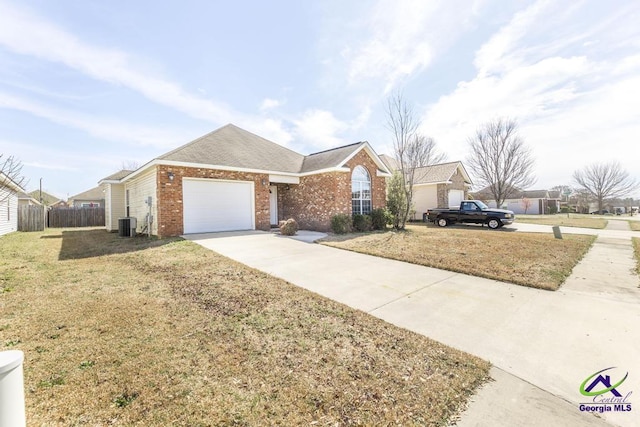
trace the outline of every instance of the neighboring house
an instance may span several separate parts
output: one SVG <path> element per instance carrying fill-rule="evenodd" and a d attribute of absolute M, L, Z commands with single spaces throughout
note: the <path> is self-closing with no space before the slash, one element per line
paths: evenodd
<path fill-rule="evenodd" d="M 510 210 L 517 214 L 544 214 L 551 213 L 555 208 L 554 212 L 558 212 L 560 200 L 558 192 L 550 192 L 546 190 L 521 190 L 509 195 L 500 208 Z M 474 195 L 474 198 L 484 201 L 490 208 L 497 208 L 496 203 L 488 189 L 484 189 Z M 554 193 L 553 198 L 550 193 Z"/>
<path fill-rule="evenodd" d="M 17 230 L 18 226 L 18 194 L 23 193 L 25 190 L 7 176 L 0 172 L 0 236 Z"/>
<path fill-rule="evenodd" d="M 424 214 L 429 209 L 454 207 L 458 208 L 461 201 L 466 199 L 472 182 L 461 161 L 455 161 L 428 166 L 419 168 L 415 170 L 413 197 L 413 210 L 415 211 L 413 219 L 421 220 Z M 381 155 L 382 160 L 387 164 L 390 169 L 394 170 L 399 168 L 395 159 L 387 155 Z"/>
<path fill-rule="evenodd" d="M 239 230 L 268 230 L 282 219 L 294 218 L 302 229 L 329 230 L 332 216 L 339 214 L 366 213 L 385 205 L 386 179 L 390 174 L 388 168 L 367 142 L 361 142 L 305 156 L 230 124 L 154 159 L 135 171 L 122 171 L 100 181 L 100 185 L 104 186 L 107 204 L 107 230 L 118 230 L 117 218 L 123 216 L 137 217 L 137 231 L 150 230 L 152 234 L 162 237 L 193 233 Z"/>
<path fill-rule="evenodd" d="M 69 207 L 73 207 L 77 208 L 84 207 L 105 207 L 105 194 L 106 190 L 103 186 L 99 186 L 78 194 L 69 198 L 67 203 Z"/>
<path fill-rule="evenodd" d="M 67 207 L 66 202 L 62 201 L 57 197 L 50 194 L 44 191 L 36 190 L 31 191 L 27 194 L 42 204 L 49 207 L 55 207 L 53 206 L 63 207 Z"/>
<path fill-rule="evenodd" d="M 30 194 L 23 192 L 19 192 L 18 195 L 18 206 L 41 206 L 41 203 L 30 195 Z"/>

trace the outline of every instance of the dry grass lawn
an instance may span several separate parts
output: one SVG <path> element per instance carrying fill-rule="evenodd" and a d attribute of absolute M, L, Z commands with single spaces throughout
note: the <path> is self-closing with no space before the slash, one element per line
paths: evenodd
<path fill-rule="evenodd" d="M 607 220 L 601 217 L 596 217 L 588 215 L 576 214 L 557 214 L 553 215 L 516 215 L 516 222 L 555 226 L 575 227 L 597 229 L 604 229 L 607 224 Z"/>
<path fill-rule="evenodd" d="M 640 238 L 633 237 L 633 243 L 635 254 L 637 266 L 636 269 L 637 272 L 640 276 Z"/>
<path fill-rule="evenodd" d="M 640 231 L 640 221 L 630 220 L 628 222 L 631 230 L 634 231 Z"/>
<path fill-rule="evenodd" d="M 149 425 L 153 426 L 348 425 L 444 425 L 462 409 L 473 390 L 487 379 L 489 363 L 306 291 L 235 262 L 183 240 L 121 239 L 102 230 L 52 230 L 41 233 L 14 233 L 0 238 L 0 342 L 4 349 L 19 349 L 25 352 L 25 388 L 28 425 L 67 426 Z"/>
<path fill-rule="evenodd" d="M 434 226 L 414 225 L 408 227 L 407 232 L 388 232 L 363 235 L 333 236 L 322 242 L 327 245 L 349 250 L 472 275 L 548 290 L 557 290 L 593 243 L 595 236 L 575 235 L 564 235 L 562 240 L 555 239 L 552 234 L 499 231 L 471 227 L 459 228 L 439 228 Z"/>

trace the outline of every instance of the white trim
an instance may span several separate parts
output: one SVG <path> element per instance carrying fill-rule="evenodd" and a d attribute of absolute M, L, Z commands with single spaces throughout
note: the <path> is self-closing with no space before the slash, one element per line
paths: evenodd
<path fill-rule="evenodd" d="M 299 177 L 294 177 L 286 175 L 273 174 L 269 174 L 269 182 L 275 183 L 294 184 L 299 184 L 300 180 Z"/>
<path fill-rule="evenodd" d="M 139 175 L 148 169 L 155 166 L 169 166 L 210 169 L 225 171 L 264 174 L 295 177 L 301 177 L 333 172 L 350 172 L 350 168 L 343 166 L 362 150 L 365 149 L 378 168 L 377 176 L 391 177 L 392 175 L 386 165 L 375 152 L 367 141 L 364 141 L 361 146 L 336 166 L 302 173 L 298 172 L 288 172 L 236 167 L 210 164 L 203 164 L 188 162 L 157 159 L 152 160 L 133 172 L 119 180 L 102 180 L 98 183 L 105 183 L 118 184 L 123 183 Z"/>
<path fill-rule="evenodd" d="M 107 182 L 117 184 L 123 183 L 151 168 L 157 166 L 170 166 L 208 169 L 235 172 L 240 172 L 262 174 L 269 174 L 294 177 L 301 177 L 313 175 L 330 172 L 350 172 L 350 168 L 338 167 L 334 167 L 303 173 L 297 173 L 265 170 L 235 167 L 207 164 L 201 164 L 188 162 L 184 162 L 161 160 L 154 159 L 139 169 L 133 172 L 120 180 L 110 181 Z"/>
<path fill-rule="evenodd" d="M 26 190 L 23 188 L 4 173 L 0 172 L 0 187 L 4 186 L 5 187 L 9 188 L 17 192 L 22 192 L 26 193 Z"/>
<path fill-rule="evenodd" d="M 375 152 L 368 142 L 369 141 L 363 141 L 361 146 L 351 154 L 338 165 L 340 167 L 344 166 L 347 162 L 357 155 L 362 149 L 366 150 L 369 155 L 378 167 L 378 169 L 390 174 L 388 175 L 391 176 L 391 174 L 386 165 L 379 157 Z"/>
<path fill-rule="evenodd" d="M 451 184 L 454 182 L 450 181 L 439 181 L 437 182 L 421 183 L 412 185 L 415 187 L 426 186 L 442 184 Z"/>

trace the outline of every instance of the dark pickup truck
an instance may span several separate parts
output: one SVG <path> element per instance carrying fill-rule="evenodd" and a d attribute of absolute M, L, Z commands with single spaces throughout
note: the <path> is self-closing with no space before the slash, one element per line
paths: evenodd
<path fill-rule="evenodd" d="M 461 202 L 459 210 L 451 209 L 436 209 L 428 210 L 423 219 L 433 222 L 441 227 L 456 223 L 470 223 L 485 224 L 492 229 L 497 229 L 506 224 L 511 224 L 515 219 L 514 212 L 507 210 L 490 208 L 481 201 L 475 200 L 468 200 Z"/>

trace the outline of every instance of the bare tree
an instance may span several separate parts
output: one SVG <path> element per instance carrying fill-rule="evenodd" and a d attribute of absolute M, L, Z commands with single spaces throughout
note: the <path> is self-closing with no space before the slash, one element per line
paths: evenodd
<path fill-rule="evenodd" d="M 11 191 L 1 191 L 7 188 L 12 189 L 17 188 L 24 188 L 26 181 L 25 177 L 21 175 L 22 164 L 18 159 L 13 156 L 9 156 L 4 159 L 2 154 L 0 154 L 0 202 L 7 200 L 11 193 Z"/>
<path fill-rule="evenodd" d="M 531 199 L 524 197 L 526 198 L 522 198 L 521 203 L 523 207 L 524 211 L 524 214 L 527 214 L 528 209 L 531 207 L 532 203 Z"/>
<path fill-rule="evenodd" d="M 123 161 L 122 164 L 122 169 L 125 170 L 129 170 L 133 171 L 137 170 L 140 166 L 138 162 L 133 160 L 128 160 L 130 161 Z"/>
<path fill-rule="evenodd" d="M 630 177 L 629 173 L 617 162 L 611 162 L 607 163 L 595 163 L 588 166 L 581 170 L 576 170 L 573 175 L 573 179 L 580 189 L 589 194 L 598 204 L 598 211 L 602 212 L 605 199 L 622 197 L 627 195 L 639 187 L 639 183 Z"/>
<path fill-rule="evenodd" d="M 534 160 L 530 149 L 525 145 L 524 141 L 518 134 L 518 126 L 516 121 L 511 119 L 499 118 L 481 125 L 474 136 L 468 140 L 471 152 L 467 161 L 476 178 L 477 182 L 492 195 L 499 208 L 509 196 L 518 191 L 523 190 L 532 185 L 536 180 L 533 174 Z"/>
<path fill-rule="evenodd" d="M 399 212 L 392 212 L 395 218 L 394 223 L 397 229 L 404 229 L 413 205 L 413 189 L 418 169 L 442 161 L 446 156 L 437 152 L 434 139 L 418 133 L 419 122 L 413 109 L 405 100 L 401 92 L 387 98 L 387 126 L 392 133 L 394 155 L 399 171 L 403 178 L 399 188 L 404 194 L 405 202 Z"/>

